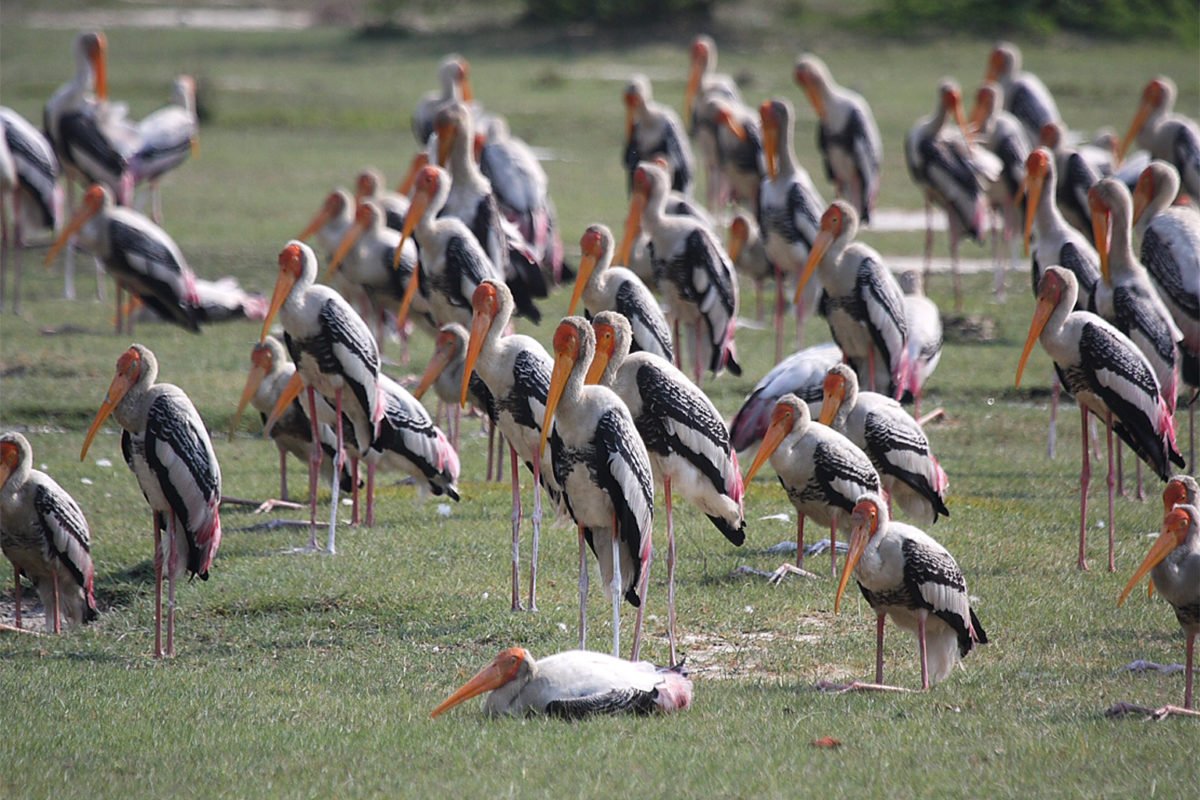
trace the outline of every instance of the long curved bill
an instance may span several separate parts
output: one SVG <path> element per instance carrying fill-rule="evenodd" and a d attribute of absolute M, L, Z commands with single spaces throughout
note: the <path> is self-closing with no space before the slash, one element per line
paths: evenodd
<path fill-rule="evenodd" d="M 265 340 L 279 310 L 287 298 L 296 282 L 296 279 L 290 271 L 281 268 L 264 321 L 260 338 L 260 342 Z"/>
<path fill-rule="evenodd" d="M 421 169 L 429 164 L 429 158 L 427 153 L 423 152 L 419 152 L 412 159 L 408 172 L 398 185 L 396 191 L 401 194 L 407 195 L 411 192 L 417 176 Z"/>
<path fill-rule="evenodd" d="M 232 440 L 245 408 L 254 396 L 266 375 L 266 368 L 256 364 L 251 367 L 247 379 L 228 432 L 228 439 Z"/>
<path fill-rule="evenodd" d="M 641 192 L 635 192 L 631 198 L 629 211 L 625 222 L 624 235 L 618 252 L 617 263 L 628 266 L 631 256 L 634 243 L 641 231 L 642 217 L 647 201 L 646 195 Z"/>
<path fill-rule="evenodd" d="M 44 266 L 50 266 L 64 246 L 86 223 L 97 211 L 84 204 L 61 232 L 52 245 L 44 258 Z"/>
<path fill-rule="evenodd" d="M 604 350 L 597 348 L 585 377 L 585 384 L 594 385 L 600 383 L 600 380 L 611 359 L 611 354 Z"/>
<path fill-rule="evenodd" d="M 1109 268 L 1109 213 L 1101 207 L 1091 206 L 1090 213 L 1094 242 L 1101 264 L 1101 273 L 1103 280 L 1107 283 L 1111 283 Z"/>
<path fill-rule="evenodd" d="M 1126 134 L 1122 139 L 1118 147 L 1116 155 L 1116 161 L 1118 165 L 1122 162 L 1130 145 L 1142 128 L 1153 109 L 1151 104 L 1143 100 L 1139 107 L 1131 124 Z"/>
<path fill-rule="evenodd" d="M 628 141 L 632 136 L 635 123 L 635 108 L 627 102 L 626 107 L 625 130 L 625 140 Z"/>
<path fill-rule="evenodd" d="M 961 101 L 956 97 L 953 104 L 953 108 L 955 120 L 964 138 L 969 146 L 972 142 L 972 135 L 968 126 L 966 118 L 963 111 Z"/>
<path fill-rule="evenodd" d="M 1154 542 L 1142 563 L 1135 572 L 1118 597 L 1117 605 L 1121 606 L 1139 581 L 1144 576 L 1168 556 L 1179 544 L 1178 538 L 1167 529 L 1168 521 L 1164 520 L 1164 526 L 1158 537 Z"/>
<path fill-rule="evenodd" d="M 811 81 L 803 81 L 803 87 L 804 91 L 819 118 L 823 120 L 825 116 L 825 104 L 823 95 Z"/>
<path fill-rule="evenodd" d="M 567 312 L 568 316 L 573 315 L 584 290 L 597 264 L 597 257 L 591 253 L 586 253 L 581 256 L 577 269 L 576 279 Z"/>
<path fill-rule="evenodd" d="M 756 456 L 742 482 L 748 488 L 753 477 L 761 467 L 779 447 L 790 431 L 784 424 L 773 421 L 764 435 Z"/>
<path fill-rule="evenodd" d="M 835 615 L 840 609 L 840 602 L 850 577 L 860 560 L 870 537 L 867 523 L 859 523 L 852 531 L 848 553 L 844 563 L 842 572 L 835 596 Z"/>
<path fill-rule="evenodd" d="M 1033 347 L 1053 312 L 1054 307 L 1049 301 L 1039 299 L 1036 305 L 1029 332 L 1018 365 L 1015 382 L 1015 386 L 1019 387 L 1026 363 L 1032 351 Z"/>
<path fill-rule="evenodd" d="M 430 717 L 434 718 L 454 707 L 485 692 L 494 690 L 504 685 L 510 679 L 496 662 L 493 662 L 481 670 L 431 712 Z"/>
<path fill-rule="evenodd" d="M 306 241 L 332 219 L 332 214 L 328 206 L 330 202 L 327 200 L 310 220 L 307 226 L 295 238 L 301 241 Z"/>
<path fill-rule="evenodd" d="M 1027 173 L 1026 184 L 1026 207 L 1024 233 L 1024 254 L 1027 258 L 1030 254 L 1030 244 L 1034 219 L 1044 188 L 1046 176 L 1044 172 Z"/>
<path fill-rule="evenodd" d="M 300 373 L 296 371 L 285 386 L 264 424 L 263 432 L 264 438 L 269 436 L 271 430 L 281 417 L 291 403 L 304 389 L 305 385 Z"/>
<path fill-rule="evenodd" d="M 1133 193 L 1133 209 L 1132 224 L 1136 226 L 1144 214 L 1153 196 L 1153 179 L 1151 173 L 1143 171 L 1136 184 Z"/>
<path fill-rule="evenodd" d="M 574 360 L 569 354 L 556 354 L 542 423 L 538 452 L 539 459 L 544 451 L 552 426 L 554 415 L 574 364 Z"/>
<path fill-rule="evenodd" d="M 826 382 L 824 386 L 821 412 L 818 422 L 828 426 L 832 424 L 837 412 L 844 400 L 845 394 L 845 385 L 842 380 L 837 379 Z"/>
<path fill-rule="evenodd" d="M 100 100 L 107 100 L 108 96 L 107 67 L 107 42 L 103 34 L 98 34 L 98 46 L 91 55 L 91 65 L 94 73 L 96 97 Z"/>
<path fill-rule="evenodd" d="M 721 118 L 722 122 L 731 133 L 740 141 L 745 142 L 748 136 L 744 126 L 731 113 L 724 113 Z"/>
<path fill-rule="evenodd" d="M 467 406 L 470 377 L 479 358 L 485 338 L 492 323 L 492 319 L 486 314 L 476 310 L 473 315 L 464 367 L 463 378 L 460 393 L 460 406 Z"/>
<path fill-rule="evenodd" d="M 763 149 L 767 174 L 770 180 L 774 180 L 778 174 L 778 151 L 779 133 L 778 126 L 773 120 L 769 121 L 764 117 L 762 123 Z"/>
<path fill-rule="evenodd" d="M 731 262 L 736 265 L 746 241 L 746 236 L 741 233 L 739 227 L 735 225 L 731 228 L 728 249 L 728 255 Z"/>
<path fill-rule="evenodd" d="M 413 197 L 408 211 L 405 216 L 404 224 L 401 233 L 401 238 L 394 251 L 392 269 L 398 269 L 402 263 L 403 247 L 428 209 L 430 198 L 427 192 L 418 190 Z"/>
<path fill-rule="evenodd" d="M 445 347 L 437 347 L 434 352 L 416 388 L 412 393 L 415 398 L 419 400 L 445 370 L 452 359 L 452 351 Z M 466 381 L 469 383 L 469 373 Z"/>
<path fill-rule="evenodd" d="M 833 235 L 830 231 L 822 229 L 814 241 L 810 253 L 809 258 L 797 282 L 797 286 L 794 298 L 794 305 L 799 305 L 802 301 L 803 293 L 807 283 L 811 278 L 818 264 L 819 264 L 833 242 Z"/>
<path fill-rule="evenodd" d="M 396 322 L 397 330 L 402 330 L 406 324 L 409 311 L 417 291 L 419 283 L 420 264 L 419 260 L 414 263 L 412 273 L 408 280 L 400 306 L 396 316 Z M 398 246 L 395 253 L 399 254 L 401 250 Z"/>
<path fill-rule="evenodd" d="M 436 159 L 438 166 L 445 167 L 447 163 L 454 141 L 458 134 L 458 130 L 456 126 L 452 125 L 440 125 L 437 130 L 437 148 Z"/>
<path fill-rule="evenodd" d="M 128 392 L 133 384 L 125 375 L 119 373 L 114 376 L 103 402 L 88 430 L 80 454 L 80 461 L 84 460 L 94 438 L 100 427 L 110 415 Z"/>
<path fill-rule="evenodd" d="M 332 257 L 326 273 L 326 279 L 332 279 L 352 247 L 359 241 L 366 228 L 365 223 L 360 223 L 356 217 L 355 223 L 346 231 Z"/>

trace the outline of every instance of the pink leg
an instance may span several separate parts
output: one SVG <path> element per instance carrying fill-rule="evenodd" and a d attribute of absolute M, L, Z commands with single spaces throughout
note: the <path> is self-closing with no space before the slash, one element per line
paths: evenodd
<path fill-rule="evenodd" d="M 831 522 L 830 544 L 831 562 L 831 576 L 836 579 L 838 576 L 836 560 L 837 526 L 836 515 L 832 524 Z"/>
<path fill-rule="evenodd" d="M 1108 470 L 1107 480 L 1108 500 L 1108 568 L 1109 572 L 1115 572 L 1115 554 L 1114 507 L 1115 485 L 1114 468 L 1112 415 L 1110 411 L 1106 418 L 1107 434 Z"/>
<path fill-rule="evenodd" d="M 883 671 L 884 663 L 883 646 L 886 615 L 882 613 L 878 613 L 876 620 L 876 632 L 877 648 L 875 680 L 876 684 L 883 684 Z"/>
<path fill-rule="evenodd" d="M 1185 686 L 1184 708 L 1191 710 L 1193 709 L 1193 687 L 1194 665 L 1194 653 L 1197 634 L 1193 631 L 1188 635 L 1186 645 Z"/>
<path fill-rule="evenodd" d="M 928 279 L 931 266 L 932 253 L 934 244 L 934 237 L 932 213 L 932 207 L 927 195 L 925 201 L 926 231 L 924 257 L 924 273 L 923 277 L 925 285 L 928 285 Z"/>
<path fill-rule="evenodd" d="M 539 556 L 540 536 L 540 529 L 542 517 L 542 508 L 540 478 L 541 466 L 537 458 L 533 463 L 533 482 L 534 504 L 532 519 L 532 533 L 528 611 L 537 612 L 536 596 L 537 582 L 537 568 Z"/>
<path fill-rule="evenodd" d="M 159 660 L 163 657 L 162 634 L 162 588 L 164 560 L 162 537 L 162 516 L 157 512 L 153 512 L 155 554 L 154 558 L 155 574 L 155 636 L 154 657 Z"/>
<path fill-rule="evenodd" d="M 512 502 L 513 506 L 511 521 L 512 525 L 511 560 L 512 605 L 511 610 L 515 611 L 522 610 L 520 598 L 519 575 L 519 547 L 521 520 L 522 516 L 518 466 L 518 458 L 514 447 L 510 445 L 510 460 L 512 480 Z"/>
<path fill-rule="evenodd" d="M 168 548 L 169 555 L 167 560 L 166 577 L 168 588 L 167 621 L 167 635 L 166 656 L 175 657 L 174 637 L 175 623 L 175 577 L 177 570 L 177 562 L 178 556 L 176 542 L 176 528 L 179 523 L 175 514 L 171 512 L 168 518 L 167 535 L 169 539 Z"/>
<path fill-rule="evenodd" d="M 359 459 L 353 456 L 350 460 L 350 466 L 352 502 L 352 513 L 350 525 L 355 526 L 360 523 L 359 502 Z M 341 476 L 335 476 L 334 480 L 339 480 Z"/>
<path fill-rule="evenodd" d="M 488 453 L 485 477 L 485 482 L 492 480 L 493 472 L 494 451 L 496 435 L 496 427 L 494 423 L 488 420 Z"/>
<path fill-rule="evenodd" d="M 927 691 L 930 687 L 928 672 L 926 625 L 927 612 L 921 610 L 918 614 L 918 636 L 919 652 L 921 671 L 922 689 Z"/>
<path fill-rule="evenodd" d="M 802 513 L 797 512 L 797 548 L 796 565 L 798 569 L 803 569 L 804 553 L 804 524 L 805 518 Z"/>
<path fill-rule="evenodd" d="M 804 326 L 806 321 L 808 308 L 806 299 L 802 297 L 800 303 L 795 306 L 796 345 L 797 350 L 802 349 L 804 344 Z"/>
<path fill-rule="evenodd" d="M 587 545 L 583 527 L 579 525 L 578 530 L 579 558 L 579 597 L 580 601 L 579 620 L 579 649 L 586 649 L 587 629 L 586 603 L 588 590 L 589 576 L 587 557 Z"/>
<path fill-rule="evenodd" d="M 677 662 L 676 633 L 675 585 L 676 550 L 673 522 L 672 493 L 670 476 L 664 476 L 664 486 L 667 522 L 667 542 L 668 546 L 667 555 L 668 583 L 668 632 L 670 656 L 670 664 L 674 666 Z"/>
<path fill-rule="evenodd" d="M 957 224 L 952 222 L 949 228 L 949 238 L 952 273 L 956 312 L 961 314 L 963 305 L 962 285 L 958 259 L 958 251 L 960 236 Z"/>
<path fill-rule="evenodd" d="M 1080 530 L 1078 564 L 1080 570 L 1087 571 L 1086 554 L 1087 493 L 1090 480 L 1090 461 L 1087 420 L 1088 416 L 1087 408 L 1081 405 L 1081 424 L 1082 458 L 1080 481 Z"/>
<path fill-rule="evenodd" d="M 1123 473 L 1123 457 L 1121 444 L 1118 440 L 1116 447 L 1116 492 L 1122 496 L 1126 496 L 1126 491 L 1124 486 Z M 1110 436 L 1110 447 L 1111 445 L 1111 434 Z"/>
<path fill-rule="evenodd" d="M 123 291 L 121 285 L 117 282 L 115 290 L 115 315 L 114 319 L 115 331 L 116 335 L 121 335 L 124 329 L 123 320 Z"/>
<path fill-rule="evenodd" d="M 22 271 L 25 242 L 21 224 L 20 193 L 16 192 L 13 203 L 15 222 L 14 220 L 13 255 L 12 309 L 14 314 L 20 314 Z"/>
<path fill-rule="evenodd" d="M 14 593 L 15 615 L 15 625 L 18 629 L 22 627 L 22 596 L 21 573 L 20 569 L 14 563 Z"/>
<path fill-rule="evenodd" d="M 61 624 L 60 603 L 58 577 L 57 569 L 52 572 L 52 584 L 53 594 L 52 610 L 53 616 L 53 629 L 55 634 L 61 634 Z"/>
<path fill-rule="evenodd" d="M 1061 384 L 1060 384 L 1057 371 L 1052 369 L 1051 399 L 1049 429 L 1048 434 L 1047 453 L 1049 458 L 1054 458 L 1056 454 L 1056 423 L 1061 391 Z"/>
<path fill-rule="evenodd" d="M 344 434 L 342 388 L 337 388 L 335 392 L 336 440 L 336 448 L 334 459 L 333 479 L 331 489 L 331 504 L 328 537 L 326 550 L 330 554 L 336 554 L 336 546 L 335 542 L 340 489 L 340 476 L 345 466 L 345 441 Z M 357 481 L 355 476 L 355 486 Z"/>
<path fill-rule="evenodd" d="M 367 527 L 373 527 L 375 524 L 375 508 L 374 504 L 375 482 L 376 465 L 374 461 L 368 461 L 367 466 L 366 505 L 366 523 Z M 357 476 L 354 481 L 357 483 Z"/>
<path fill-rule="evenodd" d="M 9 217 L 6 198 L 0 194 L 0 313 L 2 313 L 5 300 L 5 288 L 10 252 L 15 247 L 10 247 Z M 13 197 L 14 207 L 16 202 L 16 193 L 14 190 Z"/>
<path fill-rule="evenodd" d="M 307 549 L 314 552 L 317 548 L 316 529 L 317 499 L 317 492 L 322 456 L 319 425 L 317 418 L 315 398 L 315 391 L 310 385 L 307 389 L 309 413 L 312 429 L 312 446 L 310 451 L 309 468 L 310 537 Z M 335 472 L 334 483 L 340 481 L 340 473 Z"/>

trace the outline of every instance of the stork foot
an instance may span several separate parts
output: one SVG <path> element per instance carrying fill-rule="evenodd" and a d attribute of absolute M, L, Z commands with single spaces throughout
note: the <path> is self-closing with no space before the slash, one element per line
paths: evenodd
<path fill-rule="evenodd" d="M 1121 702 L 1112 706 L 1104 712 L 1107 718 L 1114 718 L 1135 715 L 1140 716 L 1147 720 L 1160 721 L 1171 715 L 1200 718 L 1200 711 L 1185 708 L 1169 704 L 1158 708 L 1152 708 L 1131 703 Z"/>
<path fill-rule="evenodd" d="M 840 684 L 827 681 L 819 681 L 816 685 L 817 689 L 824 693 L 841 694 L 858 691 L 909 693 L 916 691 L 908 688 L 868 682 L 854 681 L 848 684 Z"/>
<path fill-rule="evenodd" d="M 1160 664 L 1142 659 L 1138 659 L 1126 665 L 1122 669 L 1125 671 L 1142 672 L 1149 671 L 1156 671 L 1165 674 L 1169 674 L 1186 670 L 1183 664 Z"/>
<path fill-rule="evenodd" d="M 253 512 L 255 514 L 263 514 L 270 513 L 278 508 L 295 509 L 299 509 L 307 507 L 308 503 L 302 504 L 280 499 L 268 499 L 256 506 Z"/>
<path fill-rule="evenodd" d="M 790 563 L 784 563 L 773 572 L 770 577 L 768 582 L 774 585 L 779 585 L 787 576 L 792 574 L 803 577 L 817 579 L 819 576 Z"/>

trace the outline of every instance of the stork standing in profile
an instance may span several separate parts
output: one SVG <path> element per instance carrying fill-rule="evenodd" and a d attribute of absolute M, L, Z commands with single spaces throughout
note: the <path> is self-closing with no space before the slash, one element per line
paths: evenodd
<path fill-rule="evenodd" d="M 474 102 L 474 95 L 470 80 L 470 66 L 468 60 L 457 54 L 449 54 L 442 59 L 437 70 L 439 89 L 424 94 L 414 111 L 411 122 L 413 134 L 419 146 L 424 147 L 434 133 L 434 120 L 438 111 L 450 103 L 459 101 L 470 104 Z"/>
<path fill-rule="evenodd" d="M 999 230 L 993 220 L 992 230 L 993 258 L 995 275 L 994 294 L 1001 301 L 1006 295 L 1007 270 L 1010 264 L 1005 262 L 1005 258 L 1015 266 L 1021 221 L 1021 209 L 1018 203 L 1026 181 L 1026 163 L 1030 148 L 1021 123 L 1010 113 L 1003 110 L 1003 90 L 995 82 L 986 82 L 977 92 L 974 106 L 968 122 L 968 130 L 978 138 L 976 142 L 998 157 L 1002 168 L 998 180 L 990 182 L 986 188 L 991 209 L 1000 219 Z M 1011 252 L 1001 256 L 1001 239 Z"/>
<path fill-rule="evenodd" d="M 625 87 L 623 96 L 626 113 L 625 136 L 626 140 L 623 162 L 629 174 L 629 185 L 631 192 L 635 187 L 635 174 L 641 163 L 662 156 L 667 162 L 666 171 L 670 189 L 686 194 L 690 192 L 694 176 L 694 158 L 679 117 L 672 109 L 653 100 L 650 82 L 644 75 L 634 75 Z M 626 258 L 621 263 L 628 263 Z"/>
<path fill-rule="evenodd" d="M 988 644 L 988 637 L 971 606 L 965 579 L 958 565 L 947 550 L 926 533 L 912 526 L 890 520 L 887 504 L 876 494 L 864 494 L 855 503 L 851 517 L 852 532 L 849 553 L 845 562 L 835 598 L 835 614 L 839 611 L 841 597 L 852 573 L 875 614 L 877 647 L 875 684 L 853 683 L 841 690 L 866 689 L 892 689 L 883 685 L 883 641 L 886 616 L 890 616 L 899 627 L 916 632 L 918 640 L 922 691 L 948 677 L 955 664 L 978 644 Z"/>
<path fill-rule="evenodd" d="M 454 450 L 459 450 L 461 421 L 460 390 L 464 380 L 464 373 L 470 333 L 458 323 L 450 323 L 441 327 L 435 339 L 434 349 L 426 368 L 412 394 L 419 401 L 430 387 L 434 388 L 440 405 L 446 407 L 447 429 Z M 488 462 L 488 474 L 491 470 L 495 436 L 496 409 L 494 400 L 486 384 L 473 372 L 467 379 L 469 388 L 468 396 L 473 406 L 487 416 L 489 429 Z"/>
<path fill-rule="evenodd" d="M 143 118 L 137 125 L 140 144 L 129 160 L 134 184 L 148 182 L 151 204 L 151 217 L 157 224 L 162 222 L 161 196 L 159 184 L 163 177 L 180 166 L 199 149 L 199 122 L 197 114 L 195 81 L 190 75 L 179 75 L 173 83 L 172 102 Z"/>
<path fill-rule="evenodd" d="M 683 114 L 683 119 L 687 126 L 689 135 L 694 140 L 703 160 L 706 171 L 706 205 L 711 210 L 717 210 L 725 193 L 720 166 L 720 155 L 714 119 L 704 118 L 698 112 L 710 99 L 719 98 L 735 104 L 741 104 L 742 99 L 735 79 L 730 75 L 716 72 L 718 55 L 715 41 L 707 35 L 699 35 L 693 41 L 690 51 L 690 62 Z"/>
<path fill-rule="evenodd" d="M 158 363 L 151 350 L 135 343 L 118 359 L 116 372 L 99 410 L 87 432 L 79 457 L 82 461 L 101 426 L 111 413 L 122 428 L 121 451 L 152 511 L 155 543 L 155 658 L 162 658 L 162 581 L 165 570 L 168 586 L 167 641 L 165 655 L 174 656 L 175 580 L 186 572 L 206 581 L 222 537 L 219 509 L 221 497 L 221 472 L 205 425 L 188 396 L 173 384 L 157 383 Z M 167 541 L 161 539 L 165 528 Z"/>
<path fill-rule="evenodd" d="M 1173 112 L 1178 92 L 1175 82 L 1165 76 L 1158 76 L 1149 82 L 1144 89 L 1141 102 L 1129 129 L 1118 148 L 1118 160 L 1123 159 L 1131 143 L 1136 140 L 1139 146 L 1150 152 L 1151 157 L 1171 163 L 1180 174 L 1182 192 L 1190 196 L 1194 203 L 1200 203 L 1200 127 L 1194 119 Z"/>
<path fill-rule="evenodd" d="M 998 83 L 1004 92 L 1004 109 L 1012 114 L 1022 123 L 1030 147 L 1036 147 L 1042 126 L 1050 122 L 1061 122 L 1062 118 L 1052 95 L 1036 74 L 1022 69 L 1022 53 L 1014 43 L 1000 41 L 990 52 L 984 80 Z"/>
<path fill-rule="evenodd" d="M 912 415 L 920 420 L 923 389 L 939 363 L 944 342 L 943 327 L 939 307 L 924 294 L 922 274 L 916 270 L 908 270 L 900 275 L 898 280 L 904 293 L 903 299 L 908 330 L 907 348 L 909 364 L 908 377 L 904 393 L 912 396 L 914 408 Z"/>
<path fill-rule="evenodd" d="M 1067 131 L 1061 123 L 1047 123 L 1041 131 L 1039 143 L 1053 154 L 1057 177 L 1055 197 L 1058 208 L 1068 223 L 1086 235 L 1091 234 L 1091 223 L 1087 192 L 1103 177 L 1101 171 L 1085 157 L 1080 149 L 1070 146 L 1067 141 Z"/>
<path fill-rule="evenodd" d="M 1108 497 L 1109 571 L 1115 571 L 1114 491 L 1115 485 L 1112 440 L 1114 430 L 1153 471 L 1166 481 L 1170 462 L 1184 467 L 1183 459 L 1176 449 L 1174 427 L 1152 366 L 1133 342 L 1104 319 L 1089 312 L 1075 310 L 1079 289 L 1073 272 L 1055 265 L 1046 269 L 1039 285 L 1038 301 L 1017 370 L 1017 386 L 1035 342 L 1039 340 L 1052 359 L 1064 387 L 1074 395 L 1081 408 L 1082 465 L 1080 479 L 1080 536 L 1078 568 L 1086 571 L 1086 537 L 1087 491 L 1090 479 L 1087 413 L 1095 413 L 1108 426 Z"/>
<path fill-rule="evenodd" d="M 15 626 L 21 628 L 21 602 L 22 574 L 33 582 L 45 611 L 47 629 L 60 634 L 63 616 L 72 625 L 93 621 L 99 617 L 93 591 L 94 575 L 88 523 L 77 502 L 51 476 L 32 468 L 32 447 L 19 432 L 0 433 L 0 551 L 12 563 L 14 571 Z"/>
<path fill-rule="evenodd" d="M 346 454 L 346 423 L 350 424 L 357 453 L 364 454 L 377 434 L 386 407 L 379 387 L 379 358 L 377 346 L 368 326 L 339 293 L 328 287 L 314 284 L 318 268 L 316 255 L 308 245 L 294 239 L 280 251 L 278 276 L 260 339 L 265 339 L 277 314 L 282 320 L 285 344 L 301 378 L 279 397 L 276 408 L 282 411 L 303 388 L 308 391 L 308 413 L 313 432 L 309 482 L 310 514 L 310 536 L 307 551 L 316 551 L 316 485 L 322 457 L 315 393 L 321 393 L 334 407 L 336 440 L 334 475 L 341 475 Z M 327 552 L 335 553 L 339 482 L 333 481 Z M 373 484 L 374 463 L 368 460 L 368 485 Z M 368 489 L 368 505 L 373 502 Z"/>
<path fill-rule="evenodd" d="M 880 479 L 868 456 L 847 438 L 831 428 L 813 421 L 808 403 L 789 393 L 777 402 L 772 413 L 771 421 L 755 459 L 745 477 L 747 487 L 761 465 L 769 460 L 797 513 L 797 564 L 782 564 L 773 575 L 770 582 L 778 583 L 789 573 L 804 575 L 804 524 L 806 516 L 830 528 L 831 575 L 836 576 L 836 541 L 837 527 L 853 508 L 855 500 L 865 492 L 880 492 Z"/>
<path fill-rule="evenodd" d="M 579 528 L 580 576 L 580 649 L 586 643 L 586 601 L 588 578 L 585 544 L 593 548 L 612 603 L 613 655 L 619 657 L 621 596 L 637 608 L 631 660 L 638 658 L 650 559 L 654 497 L 653 478 L 649 455 L 626 405 L 616 393 L 603 386 L 585 385 L 585 375 L 593 359 L 596 343 L 592 327 L 582 317 L 566 317 L 553 334 L 554 360 L 537 454 L 541 454 L 550 439 L 554 474 L 567 509 Z"/>
<path fill-rule="evenodd" d="M 883 145 L 876 121 L 869 105 L 860 94 L 837 84 L 825 63 L 813 54 L 804 54 L 795 61 L 794 80 L 804 91 L 818 116 L 817 144 L 821 152 L 827 178 L 835 185 L 837 194 L 853 206 L 864 224 L 868 224 L 879 192 L 883 159 Z"/>
<path fill-rule="evenodd" d="M 666 512 L 668 587 L 668 628 L 671 663 L 676 663 L 675 608 L 675 575 L 676 553 L 672 505 L 673 487 L 704 513 L 729 541 L 738 547 L 745 541 L 744 489 L 736 452 L 731 449 L 725 422 L 711 400 L 666 359 L 650 353 L 630 353 L 631 327 L 624 316 L 612 311 L 602 311 L 592 319 L 597 348 L 585 381 L 611 388 L 623 400 L 646 447 L 655 477 L 663 486 Z"/>
<path fill-rule="evenodd" d="M 520 717 L 541 714 L 571 720 L 595 715 L 667 713 L 687 709 L 692 703 L 692 684 L 682 666 L 662 668 L 646 662 L 627 661 L 604 654 L 581 650 L 567 651 L 535 661 L 525 648 L 513 647 L 504 650 L 487 666 L 438 706 L 430 715 L 436 717 L 467 700 L 490 691 L 482 709 L 488 717 L 507 716 Z"/>
<path fill-rule="evenodd" d="M 20 313 L 20 285 L 23 249 L 29 244 L 27 237 L 30 230 L 45 230 L 56 231 L 62 216 L 62 193 L 58 183 L 60 167 L 52 146 L 44 134 L 12 109 L 0 105 L 0 313 L 4 305 L 8 271 L 11 265 L 13 271 L 12 308 L 14 313 Z"/>

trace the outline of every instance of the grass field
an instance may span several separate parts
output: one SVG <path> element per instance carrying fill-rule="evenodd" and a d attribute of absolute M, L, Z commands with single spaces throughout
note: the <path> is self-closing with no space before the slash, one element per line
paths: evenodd
<path fill-rule="evenodd" d="M 40 464 L 75 495 L 92 524 L 100 622 L 61 638 L 0 635 L 0 797 L 186 795 L 319 797 L 682 796 L 1182 797 L 1200 785 L 1194 722 L 1108 721 L 1101 712 L 1115 701 L 1179 702 L 1183 677 L 1121 671 L 1134 658 L 1179 662 L 1183 640 L 1167 605 L 1138 593 L 1120 610 L 1114 601 L 1162 518 L 1153 479 L 1148 502 L 1117 501 L 1117 574 L 1102 570 L 1102 527 L 1093 526 L 1092 573 L 1074 570 L 1078 507 L 1079 413 L 1062 411 L 1057 459 L 1044 457 L 1049 360 L 1037 350 L 1019 391 L 1012 380 L 1031 311 L 1025 272 L 1013 277 L 1009 302 L 993 303 L 986 274 L 969 279 L 966 313 L 994 321 L 994 339 L 948 342 L 927 402 L 948 412 L 928 433 L 951 479 L 950 518 L 931 531 L 958 557 L 992 642 L 929 694 L 827 697 L 811 688 L 817 680 L 871 676 L 873 619 L 857 595 L 834 617 L 831 579 L 780 586 L 730 574 L 740 564 L 771 570 L 779 561 L 764 549 L 793 534 L 794 523 L 761 518 L 792 511 L 769 469 L 748 489 L 748 544 L 733 549 L 692 509 L 680 509 L 679 627 L 696 682 L 695 708 L 676 718 L 487 722 L 470 705 L 432 723 L 427 712 L 501 648 L 520 643 L 538 656 L 570 648 L 576 639 L 575 535 L 567 526 L 549 527 L 543 541 L 540 614 L 513 614 L 507 609 L 509 486 L 482 483 L 485 439 L 469 436 L 463 452 L 463 500 L 444 518 L 435 501 L 415 501 L 413 488 L 383 481 L 375 529 L 342 529 L 338 557 L 283 555 L 304 533 L 246 531 L 260 519 L 231 508 L 223 514 L 226 536 L 210 580 L 180 589 L 178 658 L 152 661 L 153 592 L 149 515 L 109 424 L 80 464 L 79 447 L 127 341 L 111 335 L 111 304 L 92 301 L 92 276 L 83 276 L 78 303 L 61 300 L 61 269 L 42 270 L 40 249 L 27 255 L 24 314 L 0 314 L 0 428 L 26 430 Z M 363 40 L 340 28 L 284 33 L 115 30 L 110 31 L 110 90 L 139 117 L 165 102 L 172 75 L 185 70 L 200 76 L 210 117 L 201 131 L 201 153 L 164 186 L 166 226 L 201 276 L 235 275 L 249 288 L 270 291 L 281 246 L 301 229 L 328 190 L 371 163 L 393 180 L 414 151 L 407 118 L 444 52 L 457 49 L 471 59 L 477 96 L 510 117 L 514 132 L 555 154 L 547 167 L 569 250 L 591 221 L 620 225 L 626 209 L 620 155 L 622 81 L 634 70 L 646 71 L 667 103 L 682 100 L 687 30 L 668 43 L 596 44 L 579 35 L 553 45 L 548 34 L 448 36 Z M 810 110 L 790 78 L 793 55 L 811 46 L 875 105 L 887 151 L 882 206 L 919 209 L 919 197 L 904 171 L 899 142 L 914 119 L 932 108 L 937 78 L 956 74 L 970 93 L 982 75 L 989 43 L 961 39 L 911 43 L 863 39 L 790 21 L 776 31 L 732 34 L 720 66 L 745 77 L 750 99 L 785 93 L 800 110 L 799 157 L 817 175 Z M 1073 128 L 1126 127 L 1146 79 L 1160 72 L 1175 76 L 1184 113 L 1196 114 L 1200 82 L 1191 48 L 1060 39 L 1025 46 L 1025 62 L 1048 82 Z M 194 336 L 162 325 L 143 324 L 136 337 L 158 353 L 163 379 L 186 389 L 215 433 L 227 429 L 258 329 L 236 322 Z M 44 100 L 70 75 L 70 31 L 32 29 L 6 16 L 0 50 L 2 102 L 37 120 Z M 263 498 L 277 491 L 276 452 L 248 422 L 233 442 L 214 435 L 227 495 Z M 746 328 L 737 335 L 747 374 L 706 384 L 721 411 L 730 416 L 770 363 L 771 333 Z M 902 686 L 920 685 L 915 642 L 889 626 L 886 677 Z M 665 571 L 657 567 L 650 593 L 648 659 L 665 660 Z M 864 238 L 891 256 L 919 253 L 920 234 L 865 234 Z M 608 646 L 607 609 L 592 589 L 592 645 Z M 549 323 L 521 328 L 545 341 L 567 301 L 560 290 L 544 307 Z M 430 347 L 421 341 L 397 376 L 422 369 Z M 950 280 L 937 277 L 929 293 L 947 308 Z M 843 742 L 837 750 L 811 747 L 823 735 Z M 823 321 L 808 327 L 810 343 L 826 338 Z M 1103 480 L 1096 479 L 1092 507 L 1103 509 Z"/>

